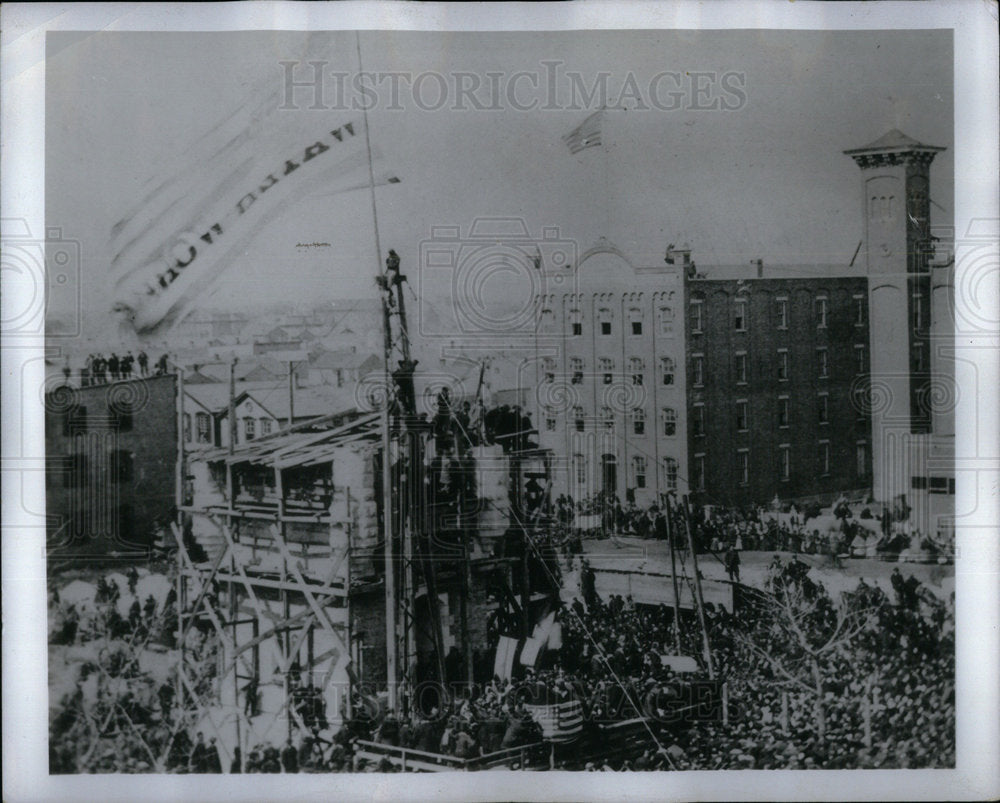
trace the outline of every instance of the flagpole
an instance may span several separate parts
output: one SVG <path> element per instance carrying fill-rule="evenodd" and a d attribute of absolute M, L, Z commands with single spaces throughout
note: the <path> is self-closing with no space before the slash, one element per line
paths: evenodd
<path fill-rule="evenodd" d="M 362 111 L 364 123 L 369 180 L 371 210 L 373 220 L 377 270 L 380 275 L 382 272 L 382 265 L 379 226 L 378 226 L 372 153 L 370 138 L 367 106 L 363 104 Z M 360 32 L 356 30 L 356 45 L 359 68 L 359 75 L 363 74 L 362 58 L 360 40 Z"/>
<path fill-rule="evenodd" d="M 602 128 L 601 137 L 603 156 L 603 163 L 604 181 L 603 183 L 605 190 L 604 194 L 606 207 L 606 236 L 610 242 L 614 242 L 611 229 L 611 196 L 609 180 L 609 152 L 608 139 L 604 129 L 608 118 L 606 106 L 601 108 L 601 120 Z"/>
<path fill-rule="evenodd" d="M 390 418 L 391 390 L 391 379 L 389 363 L 392 345 L 388 310 L 383 300 L 383 323 L 385 346 L 384 360 L 385 390 L 385 401 L 382 413 L 382 481 L 384 546 L 386 639 L 386 674 L 388 701 L 388 710 L 394 713 L 398 712 L 397 681 L 398 650 L 397 637 L 395 572 L 393 549 L 392 472 L 390 460 L 391 426 Z M 382 277 L 382 266 L 380 236 L 377 217 L 377 210 L 367 107 L 362 107 L 368 167 L 370 199 L 376 254 L 377 277 Z M 360 32 L 356 31 L 356 46 L 358 61 L 359 75 L 364 74 L 360 40 Z"/>

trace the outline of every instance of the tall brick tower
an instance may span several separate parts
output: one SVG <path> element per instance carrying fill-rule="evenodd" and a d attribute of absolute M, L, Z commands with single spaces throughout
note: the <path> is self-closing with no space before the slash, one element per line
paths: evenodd
<path fill-rule="evenodd" d="M 873 492 L 877 500 L 888 502 L 916 487 L 911 478 L 928 473 L 919 464 L 926 452 L 920 444 L 932 432 L 931 371 L 932 244 L 930 233 L 929 167 L 941 147 L 925 145 L 894 129 L 869 145 L 845 151 L 861 169 L 863 197 L 864 245 L 867 265 L 870 323 Z"/>

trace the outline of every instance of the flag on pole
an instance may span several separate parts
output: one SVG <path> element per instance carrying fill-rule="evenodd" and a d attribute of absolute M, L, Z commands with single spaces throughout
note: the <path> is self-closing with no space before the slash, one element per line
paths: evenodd
<path fill-rule="evenodd" d="M 527 666 L 534 666 L 542 650 L 551 646 L 551 637 L 557 624 L 555 620 L 555 611 L 545 617 L 534 627 L 531 637 L 526 640 L 520 656 L 520 664 Z M 561 631 L 560 633 L 560 647 L 561 645 Z"/>
<path fill-rule="evenodd" d="M 536 637 L 531 637 L 526 639 L 520 655 L 520 663 L 525 666 L 534 667 L 543 645 L 542 640 Z"/>
<path fill-rule="evenodd" d="M 575 154 L 587 148 L 598 146 L 602 144 L 601 132 L 604 113 L 603 108 L 588 117 L 576 128 L 562 138 L 570 150 L 571 154 Z"/>
<path fill-rule="evenodd" d="M 502 680 L 511 678 L 515 655 L 518 645 L 518 640 L 507 636 L 500 636 L 497 647 L 494 669 L 494 674 Z"/>

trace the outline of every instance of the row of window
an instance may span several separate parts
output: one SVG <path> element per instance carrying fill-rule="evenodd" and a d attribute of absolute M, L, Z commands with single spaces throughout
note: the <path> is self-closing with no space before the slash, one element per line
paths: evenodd
<path fill-rule="evenodd" d="M 274 420 L 268 417 L 253 418 L 248 416 L 243 418 L 243 432 L 245 440 L 253 440 L 257 436 L 258 428 L 261 436 L 267 436 L 273 432 Z M 208 444 L 213 442 L 212 433 L 211 418 L 208 413 L 198 412 L 194 419 L 196 427 L 195 438 L 196 442 L 202 444 Z M 191 419 L 190 414 L 184 413 L 185 442 L 192 442 Z"/>
<path fill-rule="evenodd" d="M 668 407 L 661 410 L 661 417 L 662 435 L 672 437 L 676 435 L 677 427 L 677 411 Z M 630 410 L 629 419 L 633 434 L 642 435 L 646 434 L 646 413 L 640 406 Z M 586 415 L 583 407 L 573 406 L 571 413 L 575 431 L 584 431 L 586 427 Z M 606 430 L 613 430 L 615 422 L 615 413 L 611 407 L 606 406 L 601 408 L 599 419 Z M 557 415 L 554 409 L 550 407 L 544 407 L 543 414 L 546 431 L 552 432 L 557 430 Z"/>
<path fill-rule="evenodd" d="M 734 402 L 736 426 L 738 431 L 749 431 L 750 427 L 749 399 L 739 399 Z M 705 404 L 699 403 L 692 406 L 692 418 L 691 425 L 693 435 L 697 437 L 706 435 L 706 425 Z M 777 402 L 777 427 L 786 428 L 790 426 L 790 400 L 788 396 L 779 396 Z M 829 423 L 829 395 L 825 392 L 817 394 L 816 411 L 817 423 L 824 425 Z"/>
<path fill-rule="evenodd" d="M 672 337 L 674 333 L 674 313 L 672 307 L 665 306 L 658 308 L 657 317 L 660 335 Z M 644 316 L 642 310 L 638 308 L 630 308 L 627 313 L 627 331 L 631 336 L 638 337 L 644 335 Z M 614 311 L 607 306 L 598 310 L 598 331 L 601 336 L 611 336 L 613 332 Z M 570 331 L 572 336 L 578 337 L 583 335 L 583 313 L 577 309 L 569 311 Z M 541 312 L 541 331 L 553 331 L 555 324 L 555 315 L 553 310 L 545 308 Z"/>
<path fill-rule="evenodd" d="M 732 318 L 734 331 L 745 332 L 749 330 L 749 299 L 737 298 L 732 303 Z M 813 319 L 817 329 L 827 328 L 829 324 L 829 301 L 827 296 L 819 296 L 814 300 Z M 775 299 L 774 318 L 775 328 L 786 331 L 789 327 L 789 307 L 788 298 L 780 296 Z M 700 299 L 692 299 L 689 307 L 692 333 L 703 333 L 704 321 L 704 301 Z M 864 294 L 853 295 L 854 308 L 854 325 L 860 327 L 865 325 L 867 313 L 867 300 Z"/>
<path fill-rule="evenodd" d="M 628 363 L 628 374 L 629 382 L 634 385 L 645 385 L 645 363 L 641 358 L 631 357 Z M 602 384 L 609 385 L 614 382 L 615 374 L 615 362 L 612 358 L 603 357 L 598 359 L 598 375 Z M 659 359 L 660 371 L 660 380 L 663 385 L 673 385 L 675 380 L 676 364 L 671 357 L 663 357 Z M 586 366 L 585 361 L 578 357 L 572 357 L 569 362 L 571 384 L 583 384 L 585 376 Z M 547 357 L 542 360 L 543 376 L 543 382 L 551 383 L 555 381 L 556 369 L 555 358 Z"/>
<path fill-rule="evenodd" d="M 647 484 L 647 472 L 648 462 L 646 457 L 642 455 L 637 455 L 632 458 L 631 469 L 632 473 L 631 480 L 631 486 L 643 490 Z M 665 490 L 677 490 L 678 476 L 678 465 L 677 460 L 671 457 L 665 457 L 662 461 L 663 478 Z M 573 462 L 575 473 L 575 478 L 577 485 L 586 486 L 588 475 L 588 469 L 586 456 L 578 453 L 573 455 Z"/>
<path fill-rule="evenodd" d="M 248 416 L 243 419 L 244 427 L 244 435 L 246 440 L 252 440 L 256 437 L 257 431 L 257 419 Z M 260 417 L 259 421 L 260 425 L 260 433 L 262 437 L 271 434 L 273 425 L 273 419 L 266 417 Z"/>
<path fill-rule="evenodd" d="M 777 462 L 777 473 L 780 481 L 790 481 L 793 469 L 791 444 L 778 445 Z M 738 449 L 735 454 L 736 479 L 740 486 L 750 485 L 750 449 Z M 820 476 L 828 476 L 831 471 L 831 459 L 830 442 L 826 440 L 819 440 L 816 446 L 816 462 L 814 466 Z M 704 453 L 696 453 L 692 460 L 692 490 L 705 491 L 705 465 L 706 457 Z M 858 441 L 855 448 L 855 471 L 857 477 L 866 477 L 868 470 L 868 442 Z"/>
<path fill-rule="evenodd" d="M 734 402 L 736 426 L 738 431 L 749 431 L 750 427 L 749 399 L 739 399 Z M 692 432 L 694 436 L 699 437 L 706 435 L 706 423 L 705 404 L 699 403 L 692 406 Z M 661 410 L 662 435 L 669 437 L 676 436 L 677 414 L 673 408 L 667 407 Z M 646 435 L 646 414 L 642 407 L 636 407 L 629 412 L 629 420 L 634 435 Z M 779 396 L 777 400 L 777 427 L 782 428 L 790 427 L 790 396 Z M 816 409 L 817 423 L 822 425 L 829 424 L 829 394 L 824 392 L 817 394 Z M 575 431 L 586 431 L 586 416 L 583 406 L 573 406 L 571 413 Z M 556 411 L 550 407 L 544 407 L 543 412 L 545 430 L 551 432 L 556 431 L 558 424 Z M 605 428 L 609 430 L 614 429 L 615 413 L 611 407 L 605 406 L 601 408 L 599 419 Z"/>
<path fill-rule="evenodd" d="M 734 371 L 737 384 L 744 384 L 749 382 L 749 362 L 747 352 L 739 351 L 734 354 Z M 829 347 L 818 347 L 815 351 L 815 365 L 817 379 L 829 378 L 830 374 Z M 775 364 L 775 376 L 778 381 L 785 381 L 789 379 L 790 366 L 789 351 L 785 348 L 777 349 Z M 705 367 L 704 354 L 693 354 L 692 359 L 692 384 L 696 386 L 704 385 Z M 854 344 L 854 357 L 856 373 L 867 373 L 867 363 L 866 348 L 864 344 Z"/>

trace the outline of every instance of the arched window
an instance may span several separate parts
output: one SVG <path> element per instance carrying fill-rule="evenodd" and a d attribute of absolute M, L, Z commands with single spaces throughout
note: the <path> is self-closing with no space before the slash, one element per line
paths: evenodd
<path fill-rule="evenodd" d="M 573 455 L 573 461 L 575 473 L 575 480 L 577 485 L 585 485 L 587 480 L 587 463 L 585 455 L 578 453 Z"/>
<path fill-rule="evenodd" d="M 557 422 L 555 410 L 550 406 L 546 406 L 544 409 L 545 430 L 551 432 L 556 430 Z"/>
<path fill-rule="evenodd" d="M 668 490 L 677 490 L 678 466 L 676 459 L 668 457 L 663 458 L 664 477 L 665 485 Z"/>
<path fill-rule="evenodd" d="M 673 336 L 674 316 L 672 308 L 668 306 L 659 307 L 659 323 L 661 335 L 668 336 Z"/>
<path fill-rule="evenodd" d="M 633 459 L 633 481 L 634 487 L 641 489 L 646 487 L 646 478 L 647 462 L 645 457 L 641 455 L 636 455 Z"/>
<path fill-rule="evenodd" d="M 638 308 L 630 308 L 629 313 L 630 334 L 633 336 L 642 336 L 643 330 L 642 311 Z"/>
<path fill-rule="evenodd" d="M 612 312 L 610 308 L 602 308 L 599 310 L 600 334 L 603 336 L 610 336 L 612 332 Z"/>
<path fill-rule="evenodd" d="M 600 373 L 601 371 L 603 384 L 607 385 L 611 384 L 613 380 L 614 362 L 611 358 L 603 357 L 599 361 Z"/>
<path fill-rule="evenodd" d="M 632 357 L 629 363 L 632 385 L 640 385 L 644 384 L 644 378 L 643 374 L 644 370 L 644 363 L 639 357 Z"/>
<path fill-rule="evenodd" d="M 554 382 L 556 363 L 553 357 L 545 357 L 542 362 L 543 372 L 543 382 L 550 383 Z"/>
<path fill-rule="evenodd" d="M 661 367 L 662 385 L 670 385 L 674 384 L 675 364 L 673 359 L 669 357 L 662 357 L 660 361 Z"/>

